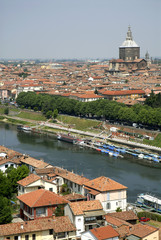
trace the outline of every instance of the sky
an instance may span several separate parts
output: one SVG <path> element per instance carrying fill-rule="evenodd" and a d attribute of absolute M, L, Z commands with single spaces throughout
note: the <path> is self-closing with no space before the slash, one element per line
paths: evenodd
<path fill-rule="evenodd" d="M 11 59 L 76 59 L 110 59 L 119 57 L 119 47 L 125 39 L 128 28 L 130 24 L 134 41 L 140 46 L 140 51 L 141 57 L 145 56 L 147 50 L 151 57 L 161 57 L 161 0 L 0 0 L 0 27 L 1 31 L 0 44 L 0 58 Z"/>

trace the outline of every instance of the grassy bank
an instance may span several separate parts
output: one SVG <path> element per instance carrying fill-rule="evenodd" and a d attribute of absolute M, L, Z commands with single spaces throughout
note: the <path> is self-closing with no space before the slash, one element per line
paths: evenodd
<path fill-rule="evenodd" d="M 85 119 L 77 117 L 68 116 L 64 115 L 60 115 L 56 118 L 61 122 L 62 122 L 72 128 L 72 127 L 79 130 L 85 131 L 89 131 L 94 129 L 98 127 L 97 126 L 101 123 L 101 121 Z"/>
<path fill-rule="evenodd" d="M 154 140 L 149 140 L 145 139 L 144 138 L 143 143 L 146 144 L 153 146 L 161 147 L 161 133 L 159 133 Z"/>
<path fill-rule="evenodd" d="M 16 115 L 16 116 L 20 118 L 32 120 L 39 121 L 46 121 L 46 117 L 42 115 L 42 113 L 31 112 L 21 111 L 20 113 Z"/>

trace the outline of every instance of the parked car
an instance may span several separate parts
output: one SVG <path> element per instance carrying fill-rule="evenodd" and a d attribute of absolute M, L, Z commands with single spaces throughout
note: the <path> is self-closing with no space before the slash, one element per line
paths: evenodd
<path fill-rule="evenodd" d="M 145 222 L 150 221 L 150 218 L 142 217 L 138 220 L 141 222 Z"/>

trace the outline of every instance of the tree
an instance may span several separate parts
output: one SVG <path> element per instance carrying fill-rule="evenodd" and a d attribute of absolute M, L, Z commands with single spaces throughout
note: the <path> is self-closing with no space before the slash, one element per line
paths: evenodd
<path fill-rule="evenodd" d="M 54 119 L 57 118 L 58 114 L 58 110 L 56 109 L 54 109 L 53 116 Z"/>
<path fill-rule="evenodd" d="M 19 166 L 16 170 L 16 168 L 10 167 L 7 169 L 5 173 L 7 174 L 7 178 L 10 184 L 9 183 L 11 190 L 12 188 L 12 193 L 17 193 L 17 185 L 18 187 L 17 181 L 18 181 L 28 176 L 29 174 L 29 170 L 27 166 L 25 165 L 21 165 L 23 166 Z"/>
<path fill-rule="evenodd" d="M 0 196 L 0 224 L 6 224 L 11 222 L 12 221 L 11 206 L 10 202 L 7 198 Z"/>
<path fill-rule="evenodd" d="M 116 210 L 116 212 L 122 212 L 122 210 L 119 206 Z"/>
<path fill-rule="evenodd" d="M 53 114 L 51 110 L 47 112 L 46 113 L 46 117 L 47 119 L 51 118 Z"/>
<path fill-rule="evenodd" d="M 8 115 L 9 113 L 9 108 L 5 108 L 4 110 L 4 114 Z"/>
<path fill-rule="evenodd" d="M 10 186 L 10 182 L 5 174 L 4 175 L 2 171 L 0 171 L 0 198 L 3 197 L 7 197 L 5 198 L 11 199 L 12 195 L 12 187 Z"/>

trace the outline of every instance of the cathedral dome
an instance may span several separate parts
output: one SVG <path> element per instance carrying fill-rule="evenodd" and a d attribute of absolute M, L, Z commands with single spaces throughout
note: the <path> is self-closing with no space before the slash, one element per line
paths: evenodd
<path fill-rule="evenodd" d="M 122 44 L 120 47 L 120 48 L 131 47 L 139 47 L 133 39 L 132 34 L 130 27 L 129 25 L 127 34 L 126 39 Z"/>

